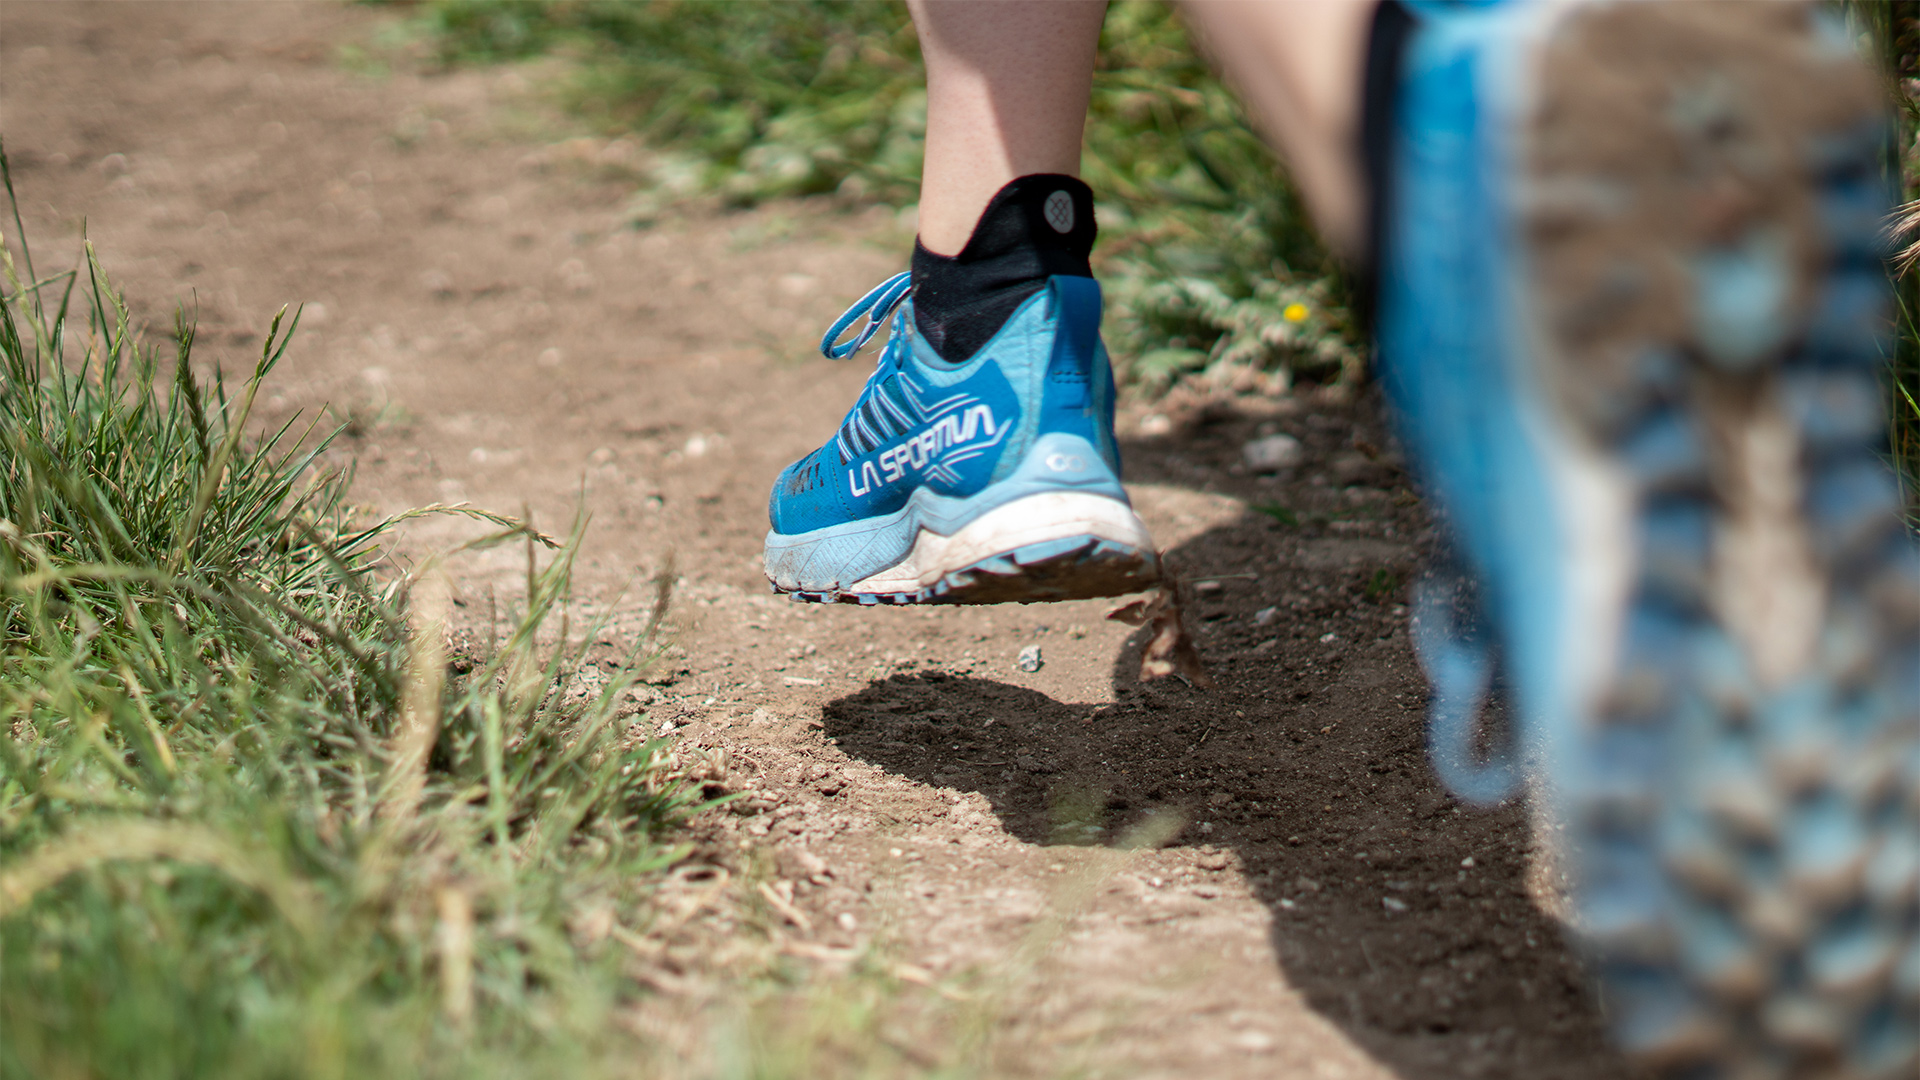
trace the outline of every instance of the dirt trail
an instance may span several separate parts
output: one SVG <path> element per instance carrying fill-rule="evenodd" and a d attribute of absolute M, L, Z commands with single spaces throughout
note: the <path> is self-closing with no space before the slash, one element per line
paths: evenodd
<path fill-rule="evenodd" d="M 1597 1014 L 1544 906 L 1522 811 L 1462 812 L 1427 778 L 1418 735 L 1424 693 L 1404 635 L 1406 588 L 1425 526 L 1399 472 L 1368 457 L 1384 441 L 1373 409 L 1311 400 L 1197 404 L 1125 422 L 1127 474 L 1144 516 L 1194 587 L 1196 627 L 1220 688 L 1136 682 L 1139 642 L 1098 603 L 986 609 L 865 610 L 792 605 L 768 595 L 757 567 L 767 485 L 778 468 L 825 438 L 866 376 L 866 360 L 835 365 L 813 351 L 818 332 L 844 304 L 903 262 L 912 234 L 896 212 L 804 203 L 666 217 L 636 229 L 625 206 L 640 148 L 570 135 L 513 70 L 430 75 L 342 64 L 391 15 L 332 5 L 8 5 L 0 6 L 0 123 L 41 265 L 70 265 L 83 218 L 110 271 L 159 328 L 176 297 L 198 304 L 204 359 L 243 368 L 280 303 L 309 303 L 297 343 L 272 387 L 271 420 L 329 403 L 355 423 L 340 450 L 359 459 L 358 498 L 383 511 L 459 499 L 564 526 L 581 499 L 591 513 L 576 621 L 676 553 L 680 657 L 670 679 L 644 689 L 646 721 L 729 758 L 727 783 L 752 786 L 757 815 L 716 814 L 702 825 L 709 854 L 772 851 L 783 891 L 811 925 L 787 928 L 798 954 L 825 963 L 881 933 L 896 957 L 936 976 L 1005 964 L 1067 900 L 1079 901 L 1001 1023 L 1024 1030 L 1033 1056 L 1010 1071 L 1177 1077 L 1616 1077 L 1631 1072 L 1600 1040 Z M 468 562 L 456 587 L 469 619 L 514 596 L 519 554 Z M 1178 838 L 1108 871 L 1099 847 L 1157 809 L 1184 815 Z M 1279 477 L 1250 476 L 1236 463 L 1245 440 L 1280 430 L 1304 441 L 1308 461 Z M 640 598 L 618 601 L 608 656 L 641 619 Z M 448 522 L 412 534 L 422 549 L 466 534 Z M 1038 643 L 1045 666 L 1026 674 L 1014 658 Z"/>

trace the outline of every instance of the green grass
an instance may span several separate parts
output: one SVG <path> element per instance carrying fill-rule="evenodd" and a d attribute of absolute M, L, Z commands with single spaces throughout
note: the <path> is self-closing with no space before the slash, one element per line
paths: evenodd
<path fill-rule="evenodd" d="M 1910 0 L 1867 2 L 1848 0 L 1839 6 L 1866 36 L 1891 81 L 1889 89 L 1896 123 L 1895 134 L 1887 166 L 1902 202 L 1895 215 L 1895 276 L 1896 318 L 1894 346 L 1885 371 L 1892 455 L 1906 482 L 1909 522 L 1920 529 L 1920 103 L 1908 89 L 1920 75 L 1920 7 Z"/>
<path fill-rule="evenodd" d="M 1301 524 L 1301 518 L 1295 511 L 1283 505 L 1268 503 L 1252 504 L 1251 509 L 1272 519 L 1283 526 L 1296 527 Z"/>
<path fill-rule="evenodd" d="M 645 934 L 665 868 L 685 854 L 675 827 L 697 793 L 673 780 L 666 745 L 631 737 L 617 705 L 652 648 L 651 626 L 619 676 L 583 683 L 580 644 L 552 625 L 565 597 L 574 543 L 535 559 L 546 540 L 517 522 L 464 510 L 493 524 L 482 544 L 527 544 L 528 586 L 504 640 L 451 666 L 444 652 L 445 590 L 437 561 L 404 575 L 381 573 L 375 543 L 397 520 L 358 524 L 347 507 L 348 476 L 321 466 L 326 433 L 289 427 L 250 437 L 251 403 L 288 348 L 298 316 L 277 318 L 245 379 L 195 376 L 192 322 L 182 316 L 164 350 L 147 344 L 89 252 L 77 271 L 37 279 L 14 217 L 0 305 L 0 725 L 0 1077 L 523 1076 L 631 1060 L 635 1045 L 607 1017 L 642 990 L 615 950 L 573 932 L 582 911 Z"/>
<path fill-rule="evenodd" d="M 572 57 L 562 96 L 590 122 L 610 133 L 637 133 L 663 154 L 636 202 L 642 219 L 688 195 L 717 195 L 738 206 L 784 196 L 832 196 L 852 204 L 910 204 L 917 199 L 925 116 L 924 73 L 906 8 L 901 4 L 800 0 L 776 3 L 430 0 L 416 14 L 415 28 L 444 63 L 497 61 L 556 51 Z M 1109 296 L 1108 338 L 1124 381 L 1152 393 L 1178 377 L 1203 374 L 1220 385 L 1272 385 L 1298 376 L 1321 382 L 1359 377 L 1361 349 L 1343 278 L 1316 239 L 1292 190 L 1235 102 L 1195 53 L 1170 6 L 1123 0 L 1108 10 L 1093 91 L 1083 173 L 1098 195 L 1102 233 L 1094 259 Z"/>

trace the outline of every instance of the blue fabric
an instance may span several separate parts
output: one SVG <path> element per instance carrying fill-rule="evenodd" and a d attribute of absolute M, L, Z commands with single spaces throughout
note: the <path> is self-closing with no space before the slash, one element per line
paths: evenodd
<path fill-rule="evenodd" d="M 1559 572 L 1565 549 L 1537 441 L 1544 419 L 1525 351 L 1518 308 L 1520 257 L 1511 214 L 1513 76 L 1521 29 L 1516 7 L 1417 5 L 1396 99 L 1376 335 L 1380 373 L 1429 494 L 1451 534 L 1461 574 L 1478 582 L 1478 590 L 1462 590 L 1443 576 L 1434 588 L 1451 595 L 1446 604 L 1423 598 L 1416 643 L 1435 692 L 1429 735 L 1436 769 L 1458 795 L 1481 803 L 1508 795 L 1515 774 L 1510 761 L 1474 762 L 1474 722 L 1496 659 L 1511 678 L 1522 750 L 1549 754 L 1564 710 L 1557 670 L 1564 600 Z M 1487 622 L 1484 633 L 1447 605 L 1462 592 L 1473 592 Z"/>

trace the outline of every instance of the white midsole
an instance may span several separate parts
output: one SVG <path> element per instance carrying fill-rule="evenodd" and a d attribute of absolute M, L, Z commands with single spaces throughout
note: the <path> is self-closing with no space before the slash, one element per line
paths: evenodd
<path fill-rule="evenodd" d="M 1093 536 L 1151 552 L 1155 549 L 1145 526 L 1127 504 L 1111 497 L 1073 492 L 1049 492 L 1023 497 L 986 513 L 947 537 L 922 528 L 904 560 L 843 589 L 847 593 L 895 593 L 927 588 L 951 572 L 1028 545 L 1080 536 Z"/>

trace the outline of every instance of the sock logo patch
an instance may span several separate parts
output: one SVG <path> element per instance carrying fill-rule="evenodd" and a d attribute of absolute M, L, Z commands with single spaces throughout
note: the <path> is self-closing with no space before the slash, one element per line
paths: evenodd
<path fill-rule="evenodd" d="M 1072 198 L 1066 191 L 1056 190 L 1047 197 L 1043 205 L 1043 212 L 1047 222 L 1055 231 L 1065 234 L 1071 231 L 1074 225 L 1075 213 Z"/>

